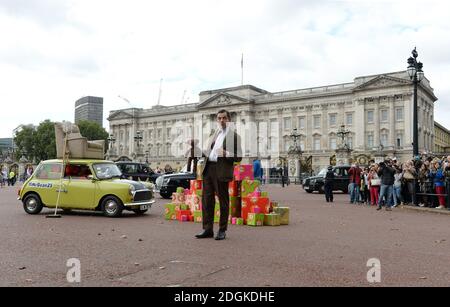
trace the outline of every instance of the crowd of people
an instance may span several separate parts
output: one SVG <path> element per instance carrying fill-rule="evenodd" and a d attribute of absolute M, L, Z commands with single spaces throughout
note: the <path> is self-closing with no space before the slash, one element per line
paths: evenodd
<path fill-rule="evenodd" d="M 22 176 L 20 177 L 12 167 L 9 172 L 5 166 L 0 172 L 0 187 L 3 187 L 2 188 L 7 185 L 10 186 L 14 186 L 17 181 L 18 180 L 25 181 L 33 174 L 34 170 L 33 166 L 29 165 L 25 167 L 25 170 Z"/>
<path fill-rule="evenodd" d="M 355 204 L 365 204 L 377 206 L 377 210 L 381 210 L 383 205 L 389 210 L 393 207 L 400 205 L 407 205 L 411 204 L 415 206 L 446 209 L 448 197 L 446 187 L 450 182 L 450 156 L 447 157 L 439 158 L 430 157 L 412 160 L 406 162 L 402 164 L 398 162 L 396 158 L 388 159 L 379 163 L 373 163 L 368 167 L 360 168 L 358 164 L 352 165 L 348 172 L 350 181 L 349 186 L 350 203 Z"/>

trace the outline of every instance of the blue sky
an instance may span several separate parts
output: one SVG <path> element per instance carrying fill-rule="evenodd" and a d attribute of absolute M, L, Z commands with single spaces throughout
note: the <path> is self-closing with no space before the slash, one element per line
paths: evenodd
<path fill-rule="evenodd" d="M 149 108 L 158 101 L 160 79 L 163 78 L 161 104 L 170 105 L 181 103 L 185 91 L 184 102 L 190 103 L 197 102 L 200 91 L 239 85 L 241 81 L 240 61 L 243 52 L 245 65 L 244 82 L 274 92 L 348 82 L 359 76 L 404 70 L 412 49 L 417 46 L 424 70 L 439 100 L 435 106 L 435 119 L 450 129 L 450 49 L 448 13 L 450 6 L 446 1 L 309 1 L 287 0 L 178 0 L 156 1 L 134 0 L 0 0 L 0 26 L 3 30 L 0 48 L 0 95 L 2 103 L 0 137 L 9 137 L 13 128 L 21 124 L 38 124 L 45 119 L 73 121 L 74 102 L 81 97 L 88 95 L 104 97 L 105 119 L 110 110 L 130 107 L 118 95 L 125 97 L 136 107 Z M 4 111 L 6 106 L 17 108 L 15 113 Z"/>

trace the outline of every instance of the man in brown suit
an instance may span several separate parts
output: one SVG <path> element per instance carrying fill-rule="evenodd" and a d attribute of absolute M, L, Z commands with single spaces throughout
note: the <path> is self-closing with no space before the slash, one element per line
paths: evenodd
<path fill-rule="evenodd" d="M 228 224 L 229 208 L 229 196 L 228 187 L 229 183 L 233 178 L 234 162 L 240 162 L 242 158 L 241 144 L 240 137 L 235 130 L 233 123 L 230 123 L 231 117 L 229 111 L 222 110 L 217 113 L 217 121 L 219 126 L 213 136 L 209 141 L 206 151 L 204 152 L 205 160 L 204 167 L 202 171 L 203 179 L 202 214 L 203 212 L 203 232 L 195 236 L 199 239 L 214 237 L 213 227 L 214 223 L 214 218 L 215 196 L 217 194 L 220 204 L 220 216 L 219 231 L 215 239 L 218 240 L 224 240 L 226 236 L 226 232 Z"/>

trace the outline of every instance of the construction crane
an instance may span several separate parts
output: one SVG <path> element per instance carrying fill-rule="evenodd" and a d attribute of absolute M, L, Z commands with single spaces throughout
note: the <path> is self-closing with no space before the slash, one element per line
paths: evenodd
<path fill-rule="evenodd" d="M 123 100 L 129 104 L 132 108 L 134 108 L 130 101 L 127 99 L 119 95 L 118 94 L 118 98 L 122 99 Z"/>
<path fill-rule="evenodd" d="M 157 106 L 161 105 L 160 104 L 161 97 L 162 91 L 162 86 L 163 78 L 160 79 L 160 84 L 158 97 Z"/>

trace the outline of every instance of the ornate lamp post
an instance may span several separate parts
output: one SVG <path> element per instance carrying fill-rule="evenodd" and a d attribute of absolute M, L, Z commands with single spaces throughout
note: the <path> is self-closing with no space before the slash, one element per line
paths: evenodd
<path fill-rule="evenodd" d="M 110 157 L 115 154 L 114 149 L 114 144 L 116 140 L 115 136 L 112 134 L 110 134 L 107 140 L 108 140 L 109 145 L 108 156 Z"/>
<path fill-rule="evenodd" d="M 417 157 L 419 155 L 418 126 L 417 96 L 417 92 L 418 84 L 423 80 L 424 76 L 424 72 L 422 71 L 423 65 L 421 62 L 417 62 L 418 53 L 415 47 L 412 52 L 412 56 L 408 60 L 409 65 L 407 69 L 408 74 L 413 83 L 414 87 L 414 94 L 413 117 L 413 157 Z"/>
<path fill-rule="evenodd" d="M 346 140 L 348 135 L 351 134 L 351 131 L 345 129 L 345 125 L 341 125 L 341 126 L 337 133 L 337 136 L 341 138 L 341 142 L 337 148 L 336 151 L 336 163 L 342 165 L 346 165 L 350 164 L 352 150 L 349 145 L 348 145 Z"/>
<path fill-rule="evenodd" d="M 341 138 L 341 142 L 340 147 L 342 149 L 350 149 L 349 146 L 346 141 L 347 135 L 348 135 L 352 132 L 348 130 L 345 130 L 345 125 L 341 125 L 341 126 L 338 132 L 337 131 L 337 136 Z"/>
<path fill-rule="evenodd" d="M 149 152 L 150 154 L 149 150 L 146 150 L 145 153 L 146 161 L 147 165 L 149 162 L 148 157 L 149 159 Z"/>
<path fill-rule="evenodd" d="M 292 158 L 291 163 L 289 163 L 289 168 L 293 170 L 293 172 L 298 171 L 298 172 L 297 176 L 301 184 L 302 177 L 301 179 L 301 157 L 303 153 L 301 146 L 298 143 L 298 141 L 301 137 L 300 133 L 299 135 L 297 129 L 298 128 L 294 128 L 292 132 L 289 136 L 293 144 L 294 145 L 291 145 L 288 151 L 288 155 Z"/>
<path fill-rule="evenodd" d="M 134 139 L 137 145 L 137 150 L 135 150 L 136 157 L 137 156 L 138 156 L 140 149 L 139 151 L 140 147 L 140 143 L 143 139 L 142 135 L 142 131 L 137 131 L 135 137 L 134 135 Z"/>

